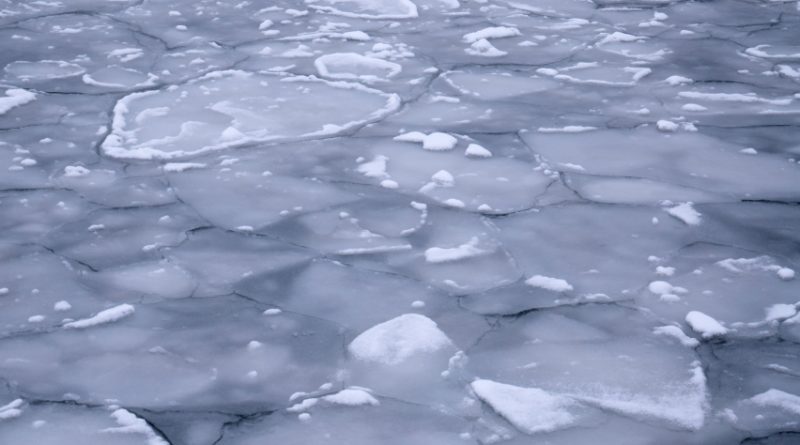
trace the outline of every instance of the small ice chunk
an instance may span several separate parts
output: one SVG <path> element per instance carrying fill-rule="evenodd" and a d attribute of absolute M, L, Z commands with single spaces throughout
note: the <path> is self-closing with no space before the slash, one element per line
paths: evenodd
<path fill-rule="evenodd" d="M 725 335 L 728 331 L 722 324 L 713 318 L 699 311 L 690 311 L 686 316 L 686 321 L 692 329 L 704 338 L 712 338 L 712 337 Z"/>
<path fill-rule="evenodd" d="M 389 179 L 385 179 L 380 182 L 380 186 L 384 188 L 391 189 L 396 189 L 400 186 L 399 185 L 396 181 Z"/>
<path fill-rule="evenodd" d="M 413 131 L 397 135 L 392 139 L 396 141 L 407 142 L 423 143 L 426 137 L 426 134 L 418 131 Z"/>
<path fill-rule="evenodd" d="M 134 305 L 126 304 L 122 304 L 102 311 L 92 317 L 71 322 L 64 324 L 65 328 L 81 329 L 109 323 L 113 322 L 132 315 L 135 311 Z"/>
<path fill-rule="evenodd" d="M 659 335 L 668 336 L 676 339 L 684 346 L 691 348 L 697 347 L 699 345 L 699 341 L 686 335 L 679 327 L 671 325 L 656 327 L 653 331 L 654 334 Z"/>
<path fill-rule="evenodd" d="M 672 132 L 676 131 L 679 127 L 679 125 L 674 122 L 667 120 L 660 120 L 658 121 L 657 121 L 656 125 L 659 131 L 666 132 Z"/>
<path fill-rule="evenodd" d="M 693 83 L 694 81 L 692 79 L 682 76 L 677 75 L 673 75 L 665 79 L 664 82 L 672 86 L 674 86 Z"/>
<path fill-rule="evenodd" d="M 90 172 L 90 170 L 80 165 L 74 166 L 66 166 L 64 169 L 64 177 L 80 177 L 88 175 Z"/>
<path fill-rule="evenodd" d="M 474 157 L 487 158 L 492 157 L 492 152 L 478 144 L 472 143 L 468 145 L 465 151 L 465 155 L 470 157 Z"/>
<path fill-rule="evenodd" d="M 432 263 L 439 263 L 450 262 L 482 255 L 488 253 L 488 252 L 477 247 L 479 241 L 477 237 L 472 237 L 468 242 L 452 248 L 433 247 L 426 250 L 424 254 L 427 262 Z"/>
<path fill-rule="evenodd" d="M 600 46 L 611 43 L 618 43 L 620 42 L 627 43 L 640 41 L 645 39 L 644 37 L 638 36 L 633 35 L 621 32 L 614 32 L 607 35 L 597 42 L 597 46 Z"/>
<path fill-rule="evenodd" d="M 404 142 L 409 142 L 422 143 L 424 149 L 432 151 L 443 151 L 453 149 L 457 143 L 457 139 L 450 134 L 439 132 L 435 132 L 428 134 L 416 131 L 413 131 L 395 136 L 392 140 Z"/>
<path fill-rule="evenodd" d="M 440 170 L 432 175 L 431 179 L 437 184 L 441 186 L 450 187 L 454 185 L 455 180 L 452 174 L 445 170 Z"/>
<path fill-rule="evenodd" d="M 457 142 L 456 138 L 446 133 L 436 132 L 426 135 L 423 141 L 423 148 L 427 150 L 438 151 L 450 150 L 454 148 Z"/>
<path fill-rule="evenodd" d="M 486 39 L 481 39 L 469 45 L 471 46 L 465 49 L 465 51 L 468 54 L 476 56 L 489 57 L 501 57 L 509 54 L 505 51 L 500 50 L 493 45 Z"/>
<path fill-rule="evenodd" d="M 56 302 L 53 307 L 54 311 L 56 311 L 61 312 L 70 310 L 72 308 L 71 304 L 67 301 L 66 300 L 62 300 L 57 302 Z"/>
<path fill-rule="evenodd" d="M 784 280 L 790 280 L 794 278 L 795 276 L 795 272 L 793 269 L 785 267 L 780 267 L 776 272 L 779 278 L 783 279 Z"/>
<path fill-rule="evenodd" d="M 665 209 L 666 212 L 688 225 L 699 225 L 701 221 L 701 214 L 695 210 L 691 202 L 686 202 L 670 208 Z"/>
<path fill-rule="evenodd" d="M 319 402 L 319 398 L 312 398 L 314 397 L 305 399 L 298 403 L 291 406 L 286 409 L 289 412 L 299 412 L 304 411 L 314 406 Z"/>
<path fill-rule="evenodd" d="M 709 109 L 708 108 L 699 104 L 691 103 L 686 103 L 688 104 L 684 104 L 681 108 L 686 111 L 693 111 L 697 112 L 702 111 L 706 111 Z"/>
<path fill-rule="evenodd" d="M 206 167 L 206 164 L 193 162 L 171 162 L 173 163 L 168 163 L 163 166 L 163 170 L 166 172 L 182 172 L 191 169 L 202 168 Z"/>
<path fill-rule="evenodd" d="M 513 37 L 522 35 L 518 29 L 513 27 L 499 26 L 494 27 L 489 27 L 470 33 L 463 35 L 463 41 L 472 44 L 481 40 L 495 39 Z"/>
<path fill-rule="evenodd" d="M 452 198 L 451 198 L 444 200 L 442 203 L 450 207 L 457 208 L 464 208 L 465 206 L 464 202 L 458 199 Z"/>
<path fill-rule="evenodd" d="M 674 275 L 675 271 L 674 267 L 661 266 L 657 266 L 656 269 L 656 274 L 664 276 L 670 276 Z"/>
<path fill-rule="evenodd" d="M 416 354 L 434 352 L 452 346 L 452 342 L 438 327 L 434 321 L 422 315 L 409 313 L 376 325 L 358 335 L 348 346 L 348 350 L 356 359 L 364 361 L 390 365 L 396 365 L 403 362 Z"/>
<path fill-rule="evenodd" d="M 382 155 L 378 155 L 371 161 L 362 163 L 358 166 L 357 170 L 365 176 L 370 177 L 381 178 L 386 177 L 387 164 L 388 158 Z"/>
<path fill-rule="evenodd" d="M 323 400 L 331 403 L 350 406 L 371 405 L 375 406 L 381 403 L 365 389 L 357 387 L 350 387 L 333 394 L 322 397 Z"/>
<path fill-rule="evenodd" d="M 527 285 L 557 292 L 565 292 L 573 290 L 573 286 L 565 280 L 562 279 L 549 277 L 541 275 L 535 275 L 525 281 Z"/>

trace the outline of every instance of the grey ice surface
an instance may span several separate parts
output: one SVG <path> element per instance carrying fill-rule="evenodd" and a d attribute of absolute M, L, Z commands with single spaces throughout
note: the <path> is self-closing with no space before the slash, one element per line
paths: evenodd
<path fill-rule="evenodd" d="M 360 445 L 547 444 L 555 445 L 800 444 L 800 186 L 800 2 L 784 0 L 0 0 L 0 445 Z"/>

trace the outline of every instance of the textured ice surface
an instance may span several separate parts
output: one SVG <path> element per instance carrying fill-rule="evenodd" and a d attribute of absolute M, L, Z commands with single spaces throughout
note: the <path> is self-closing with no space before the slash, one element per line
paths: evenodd
<path fill-rule="evenodd" d="M 795 0 L 158 0 L 0 0 L 0 445 L 551 444 L 800 444 L 800 4 Z"/>

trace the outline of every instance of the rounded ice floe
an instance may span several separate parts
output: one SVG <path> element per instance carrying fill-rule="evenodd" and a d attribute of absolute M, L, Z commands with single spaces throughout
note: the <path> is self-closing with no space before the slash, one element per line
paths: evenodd
<path fill-rule="evenodd" d="M 312 77 L 284 77 L 265 75 L 236 70 L 213 72 L 180 86 L 174 86 L 159 90 L 131 94 L 120 99 L 114 108 L 112 130 L 102 143 L 103 152 L 110 157 L 136 159 L 172 159 L 249 143 L 299 139 L 334 135 L 382 118 L 400 107 L 399 96 L 384 93 L 354 83 L 325 81 Z"/>
<path fill-rule="evenodd" d="M 796 61 L 800 61 L 800 47 L 783 45 L 777 46 L 764 44 L 749 48 L 744 51 L 749 55 L 770 60 Z"/>
<path fill-rule="evenodd" d="M 453 345 L 445 333 L 440 330 L 434 321 L 422 315 L 416 314 L 405 314 L 372 327 L 362 333 L 352 341 L 348 347 L 349 352 L 359 360 L 390 365 L 396 365 L 419 353 L 428 353 L 437 351 Z"/>
<path fill-rule="evenodd" d="M 83 74 L 82 79 L 83 83 L 96 87 L 112 89 L 118 89 L 139 88 L 153 86 L 158 78 L 158 77 L 152 74 L 147 74 L 133 69 L 116 66 L 104 67 L 90 73 Z"/>
<path fill-rule="evenodd" d="M 410 0 L 317 0 L 313 2 L 308 2 L 310 8 L 346 17 L 376 19 L 397 19 L 414 18 L 418 16 L 417 6 Z"/>
<path fill-rule="evenodd" d="M 324 55 L 316 59 L 314 64 L 319 74 L 322 76 L 335 79 L 356 80 L 360 80 L 370 82 L 385 80 L 395 76 L 402 71 L 402 67 L 396 63 L 372 57 L 368 57 L 355 53 L 333 53 Z"/>
<path fill-rule="evenodd" d="M 6 77 L 10 79 L 24 82 L 33 81 L 39 81 L 53 79 L 59 79 L 81 75 L 85 72 L 85 68 L 76 64 L 64 61 L 56 60 L 43 60 L 39 61 L 15 61 L 5 66 Z"/>
<path fill-rule="evenodd" d="M 468 71 L 454 71 L 443 74 L 442 79 L 450 86 L 455 89 L 461 94 L 487 101 L 510 98 L 518 98 L 525 95 L 541 93 L 560 87 L 560 83 L 547 77 L 525 75 L 520 73 L 500 70 L 494 70 L 473 68 Z"/>

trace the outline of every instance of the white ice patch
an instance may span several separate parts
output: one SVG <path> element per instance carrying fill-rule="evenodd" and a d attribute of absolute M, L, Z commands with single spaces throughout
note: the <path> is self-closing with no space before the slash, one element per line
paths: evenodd
<path fill-rule="evenodd" d="M 3 115 L 12 109 L 23 105 L 33 101 L 36 99 L 36 94 L 23 89 L 13 88 L 5 91 L 5 97 L 0 97 L 0 115 Z"/>
<path fill-rule="evenodd" d="M 82 329 L 104 324 L 111 323 L 127 317 L 133 314 L 135 310 L 134 306 L 127 304 L 122 304 L 117 306 L 104 310 L 89 318 L 69 322 L 64 324 L 64 328 L 78 329 Z"/>
<path fill-rule="evenodd" d="M 702 215 L 694 209 L 692 202 L 685 202 L 672 207 L 664 209 L 667 213 L 688 225 L 699 225 L 702 219 Z"/>
<path fill-rule="evenodd" d="M 363 332 L 349 344 L 348 349 L 351 354 L 359 360 L 390 365 L 398 365 L 417 354 L 434 352 L 453 345 L 451 341 L 438 327 L 434 321 L 422 315 L 416 314 L 405 314 L 374 326 Z"/>

